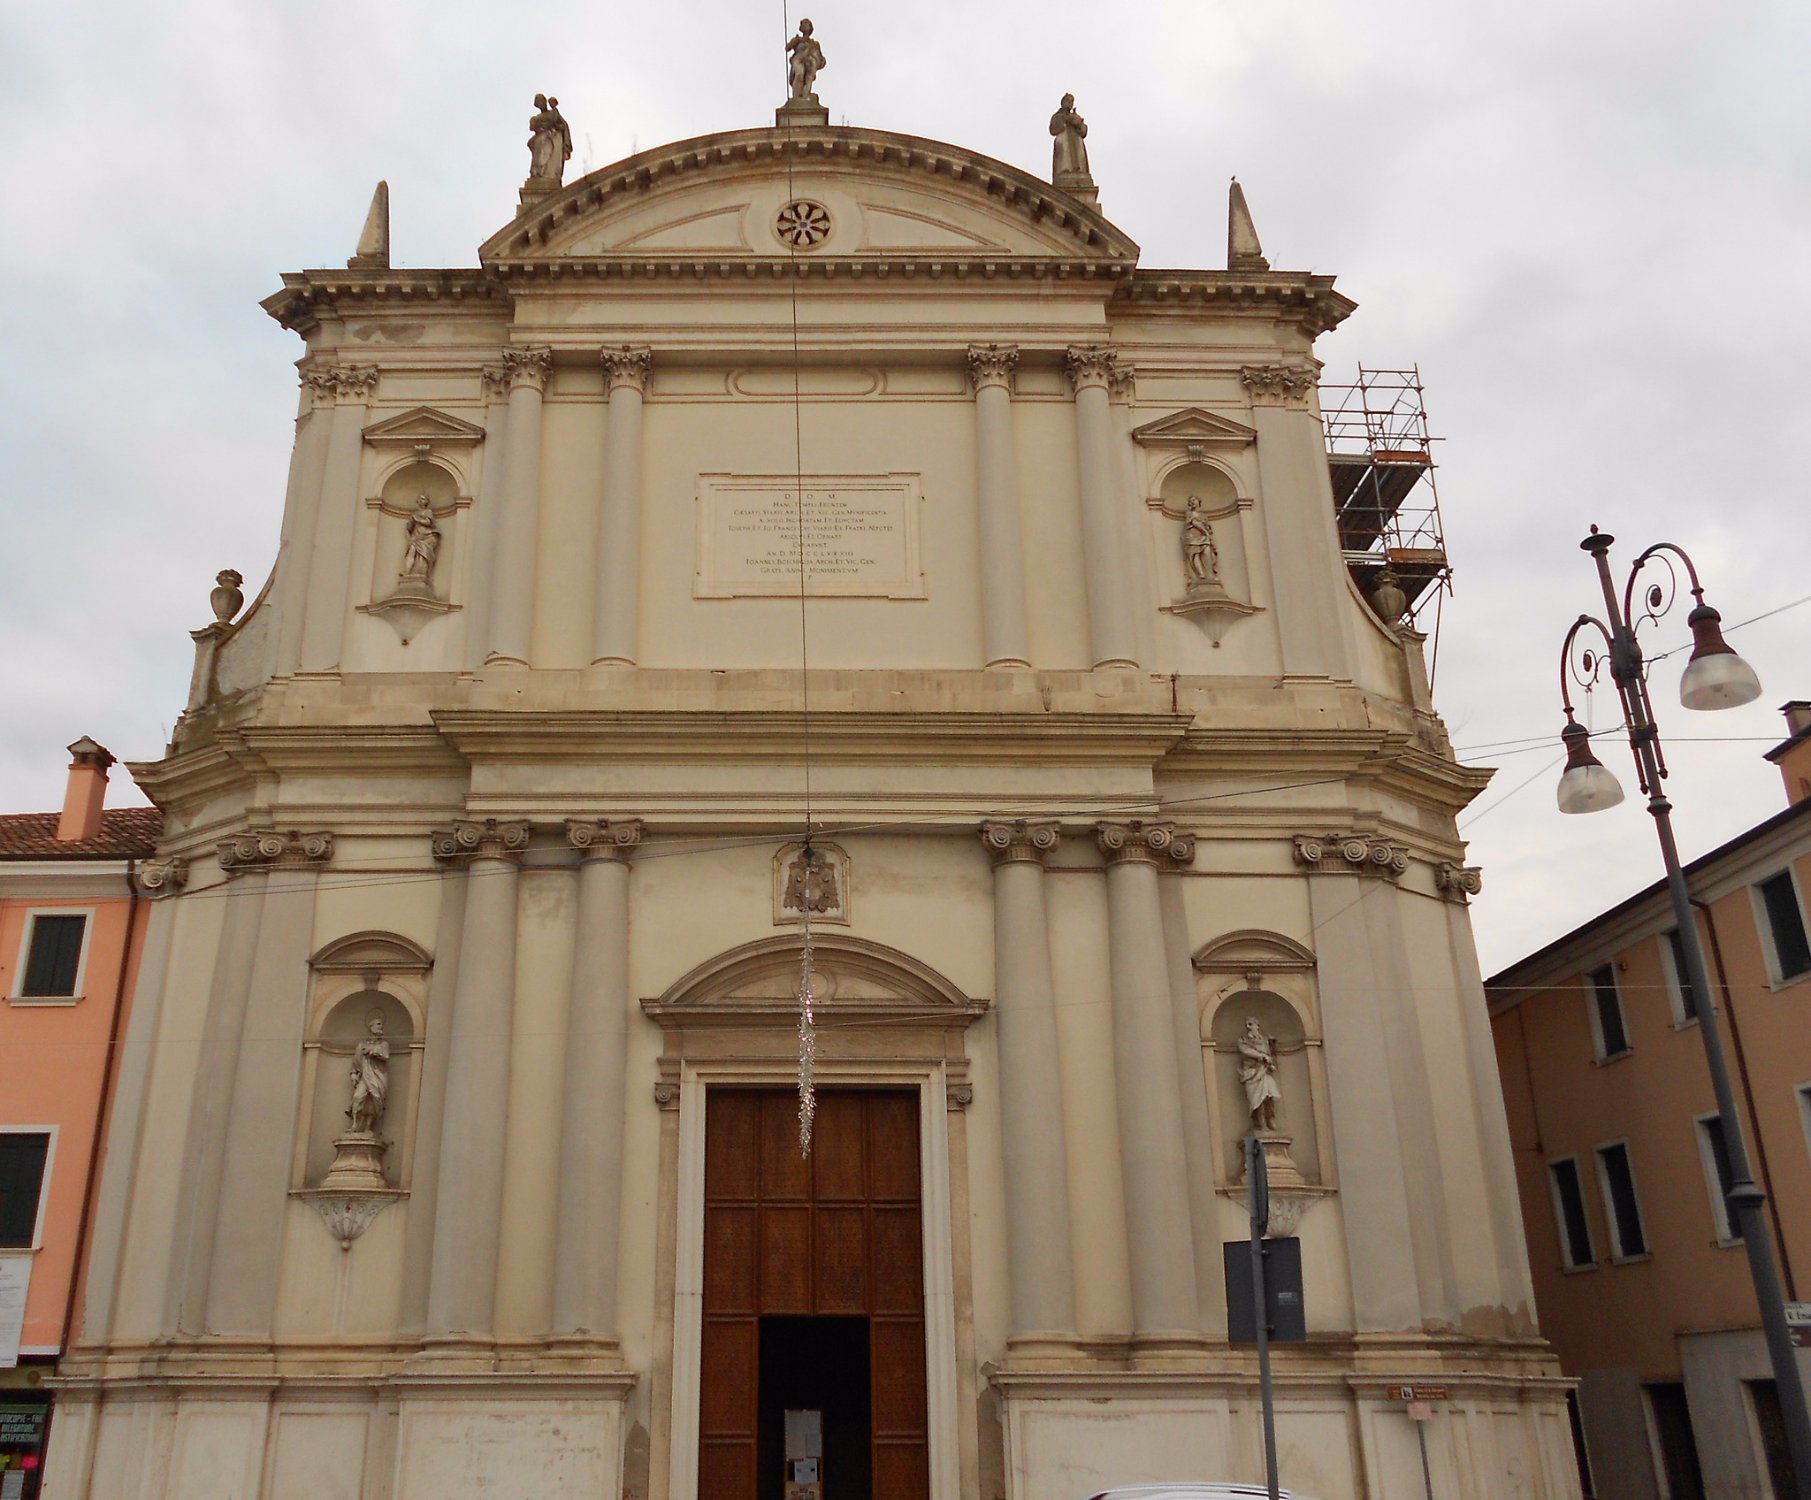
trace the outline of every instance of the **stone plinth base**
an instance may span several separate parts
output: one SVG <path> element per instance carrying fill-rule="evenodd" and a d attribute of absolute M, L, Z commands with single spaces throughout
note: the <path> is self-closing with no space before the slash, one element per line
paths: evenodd
<path fill-rule="evenodd" d="M 826 126 L 829 122 L 829 110 L 819 103 L 816 95 L 801 99 L 790 99 L 776 110 L 776 126 L 783 128 L 790 125 Z"/>
<path fill-rule="evenodd" d="M 322 1190 L 338 1193 L 385 1192 L 389 1186 L 384 1176 L 383 1158 L 389 1144 L 369 1132 L 355 1131 L 334 1140 L 337 1156 L 320 1185 Z"/>

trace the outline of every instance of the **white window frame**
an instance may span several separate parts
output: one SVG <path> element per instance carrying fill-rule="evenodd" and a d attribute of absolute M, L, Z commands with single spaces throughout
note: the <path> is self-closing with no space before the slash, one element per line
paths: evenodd
<path fill-rule="evenodd" d="M 23 1254 L 28 1250 L 34 1254 L 43 1248 L 43 1237 L 52 1181 L 60 1127 L 53 1124 L 0 1124 L 0 1134 L 48 1135 L 48 1140 L 30 1246 L 0 1249 L 0 1254 Z"/>
<path fill-rule="evenodd" d="M 14 975 L 7 997 L 9 1004 L 25 1007 L 42 1006 L 53 1007 L 78 1005 L 85 997 L 86 970 L 96 923 L 97 907 L 45 906 L 26 909 Z M 85 919 L 72 994 L 67 996 L 27 996 L 22 993 L 26 979 L 32 941 L 37 920 L 41 916 L 79 916 Z"/>
<path fill-rule="evenodd" d="M 1583 986 L 1596 1062 L 1602 1064 L 1618 1060 L 1632 1053 L 1626 1010 L 1622 1004 L 1619 984 L 1616 978 L 1617 963 L 1612 959 L 1585 969 L 1583 976 Z M 1604 968 L 1610 972 L 1612 990 L 1623 1034 L 1624 1047 L 1614 1052 L 1607 1051 L 1604 1038 L 1595 975 Z"/>
<path fill-rule="evenodd" d="M 1684 1006 L 1686 977 L 1680 973 L 1669 934 L 1679 929 L 1671 928 L 1662 931 L 1656 940 L 1661 954 L 1661 959 L 1675 1031 L 1698 1026 L 1706 1001 L 1704 996 L 1697 996 L 1699 1011 L 1698 1015 L 1687 1015 Z"/>
<path fill-rule="evenodd" d="M 1562 1269 L 1568 1273 L 1595 1269 L 1598 1263 L 1585 1186 L 1585 1176 L 1580 1168 L 1576 1153 L 1549 1159 L 1546 1164 L 1548 1183 L 1555 1216 L 1556 1230 L 1561 1252 Z M 1583 1261 L 1574 1261 L 1566 1221 L 1565 1205 L 1559 1191 L 1555 1168 L 1568 1163 L 1572 1165 L 1579 1192 L 1581 1213 L 1584 1219 L 1585 1235 L 1590 1258 Z"/>
<path fill-rule="evenodd" d="M 1638 1263 L 1651 1258 L 1651 1247 L 1640 1202 L 1640 1194 L 1633 1167 L 1633 1154 L 1627 1137 L 1603 1142 L 1593 1147 L 1599 1186 L 1611 1243 L 1612 1264 Z M 1622 1227 L 1617 1215 L 1614 1196 L 1605 1164 L 1604 1152 L 1617 1147 L 1622 1149 L 1629 1173 L 1631 1192 L 1634 1197 L 1636 1224 L 1644 1249 L 1630 1253 L 1623 1244 Z"/>
<path fill-rule="evenodd" d="M 1715 1243 L 1721 1248 L 1730 1248 L 1744 1244 L 1736 1225 L 1731 1219 L 1706 1124 L 1722 1117 L 1714 1110 L 1694 1117 L 1694 1131 L 1697 1141 L 1709 1199 L 1713 1228 L 1716 1232 Z M 1727 1133 L 1724 1146 L 1727 1152 Z"/>
<path fill-rule="evenodd" d="M 1811 968 L 1789 977 L 1783 975 L 1774 935 L 1772 921 L 1760 887 L 1784 874 L 1794 894 L 1802 929 L 1811 941 L 1811 921 L 1807 921 L 1804 896 L 1791 863 L 1782 868 L 1755 881 L 1748 887 L 1755 922 L 1767 968 L 1771 989 L 1777 989 L 1811 980 Z"/>

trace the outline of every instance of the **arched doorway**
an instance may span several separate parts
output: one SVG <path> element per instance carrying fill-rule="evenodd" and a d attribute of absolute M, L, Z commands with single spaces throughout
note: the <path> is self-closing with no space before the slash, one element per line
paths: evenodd
<path fill-rule="evenodd" d="M 662 1212 L 675 1227 L 670 1491 L 679 1500 L 783 1500 L 787 1475 L 787 1411 L 793 1412 L 793 1448 L 818 1446 L 824 1500 L 954 1500 L 959 1488 L 957 1416 L 966 1375 L 956 1357 L 957 1248 L 952 1231 L 952 1181 L 966 1203 L 966 1150 L 960 1112 L 969 1098 L 964 1032 L 987 1008 L 911 957 L 857 938 L 816 934 L 819 1112 L 811 1158 L 800 1156 L 795 1109 L 797 936 L 749 944 L 702 965 L 643 1008 L 667 1033 L 658 1092 L 672 1110 L 675 1170 L 663 1183 Z"/>

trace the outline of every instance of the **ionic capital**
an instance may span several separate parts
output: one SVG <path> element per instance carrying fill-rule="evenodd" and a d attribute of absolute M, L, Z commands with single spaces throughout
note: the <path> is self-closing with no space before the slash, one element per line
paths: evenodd
<path fill-rule="evenodd" d="M 614 348 L 605 348 L 600 351 L 600 362 L 605 373 L 607 391 L 625 387 L 634 389 L 638 393 L 645 392 L 651 373 L 651 350 L 646 347 L 624 345 Z"/>
<path fill-rule="evenodd" d="M 609 820 L 568 818 L 565 825 L 567 840 L 571 846 L 579 851 L 582 861 L 597 859 L 611 859 L 627 862 L 641 841 L 644 825 L 640 819 Z"/>
<path fill-rule="evenodd" d="M 316 866 L 326 863 L 332 856 L 333 834 L 325 831 L 304 832 L 267 830 L 247 830 L 220 843 L 218 857 L 222 868 L 230 875 L 258 869 Z"/>
<path fill-rule="evenodd" d="M 526 387 L 539 392 L 544 390 L 550 373 L 552 358 L 551 348 L 546 346 L 504 348 L 502 352 L 502 362 L 511 390 Z"/>
<path fill-rule="evenodd" d="M 1317 370 L 1311 366 L 1275 365 L 1241 367 L 1240 377 L 1254 405 L 1268 405 L 1305 408 L 1318 382 Z"/>
<path fill-rule="evenodd" d="M 444 864 L 475 859 L 515 859 L 527 848 L 531 832 L 530 824 L 523 820 L 500 820 L 492 818 L 481 820 L 458 820 L 448 829 L 435 831 L 430 838 L 434 859 Z"/>
<path fill-rule="evenodd" d="M 1018 346 L 970 345 L 967 350 L 968 373 L 972 389 L 977 392 L 991 386 L 999 386 L 1011 393 L 1015 369 L 1019 359 Z"/>
<path fill-rule="evenodd" d="M 1482 885 L 1481 867 L 1463 866 L 1444 860 L 1435 867 L 1435 884 L 1442 897 L 1460 904 L 1466 904 L 1469 897 L 1480 893 Z"/>
<path fill-rule="evenodd" d="M 1396 880 L 1407 870 L 1409 859 L 1408 850 L 1376 835 L 1354 834 L 1296 835 L 1292 841 L 1296 861 L 1313 873 L 1368 874 Z"/>
<path fill-rule="evenodd" d="M 1046 855 L 1056 849 L 1060 840 L 1060 831 L 1056 822 L 984 821 L 977 832 L 996 866 L 1021 862 L 1041 865 Z"/>
<path fill-rule="evenodd" d="M 1195 835 L 1178 832 L 1173 823 L 1132 821 L 1128 822 L 1101 822 L 1096 824 L 1096 838 L 1099 849 L 1109 864 L 1143 862 L 1162 868 L 1181 868 L 1192 864 L 1195 850 Z"/>
<path fill-rule="evenodd" d="M 137 866 L 136 877 L 139 888 L 152 898 L 170 895 L 180 890 L 186 883 L 188 871 L 188 859 L 178 856 L 146 860 Z"/>
<path fill-rule="evenodd" d="M 1065 370 L 1072 387 L 1077 393 L 1087 388 L 1110 389 L 1117 370 L 1117 351 L 1109 346 L 1079 345 L 1067 347 L 1065 354 Z"/>

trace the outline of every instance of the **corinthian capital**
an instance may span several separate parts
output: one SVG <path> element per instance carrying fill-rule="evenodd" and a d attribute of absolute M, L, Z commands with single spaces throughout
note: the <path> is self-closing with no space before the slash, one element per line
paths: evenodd
<path fill-rule="evenodd" d="M 378 369 L 370 366 L 340 366 L 308 370 L 302 374 L 301 381 L 315 407 L 329 407 L 341 402 L 352 404 L 366 404 L 375 392 L 379 376 Z"/>
<path fill-rule="evenodd" d="M 530 838 L 530 825 L 524 820 L 500 820 L 491 818 L 482 820 L 457 820 L 451 828 L 434 832 L 431 842 L 433 857 L 445 865 L 477 858 L 497 859 L 518 857 L 526 848 Z"/>
<path fill-rule="evenodd" d="M 1011 392 L 1015 370 L 1019 359 L 1019 347 L 990 344 L 968 346 L 967 357 L 970 382 L 975 392 L 990 386 L 1000 386 Z"/>
<path fill-rule="evenodd" d="M 610 858 L 627 861 L 641 842 L 644 824 L 638 819 L 609 820 L 568 818 L 565 824 L 568 843 L 580 852 L 581 859 Z"/>
<path fill-rule="evenodd" d="M 982 842 L 996 865 L 1019 862 L 1042 864 L 1044 858 L 1058 846 L 1061 831 L 1055 822 L 983 821 L 978 830 Z"/>
<path fill-rule="evenodd" d="M 1089 387 L 1110 388 L 1117 372 L 1117 351 L 1108 346 L 1088 345 L 1068 346 L 1065 355 L 1065 369 L 1073 389 L 1078 392 Z"/>
<path fill-rule="evenodd" d="M 615 348 L 605 348 L 600 351 L 600 361 L 605 373 L 607 391 L 625 387 L 644 393 L 651 373 L 651 350 L 646 347 L 623 345 Z"/>
<path fill-rule="evenodd" d="M 539 391 L 544 391 L 551 367 L 552 353 L 550 346 L 505 347 L 501 357 L 511 390 L 526 387 Z"/>
<path fill-rule="evenodd" d="M 1163 868 L 1180 868 L 1192 864 L 1195 850 L 1195 836 L 1177 831 L 1174 823 L 1133 821 L 1129 822 L 1101 822 L 1096 824 L 1096 837 L 1100 851 L 1109 864 L 1144 862 Z"/>
<path fill-rule="evenodd" d="M 325 831 L 307 831 L 249 830 L 235 835 L 219 844 L 219 862 L 228 875 L 258 869 L 318 865 L 326 863 L 332 856 L 333 834 Z"/>
<path fill-rule="evenodd" d="M 1317 383 L 1317 372 L 1311 367 L 1278 364 L 1274 365 L 1241 367 L 1240 376 L 1254 405 L 1305 407 Z"/>
<path fill-rule="evenodd" d="M 480 368 L 481 394 L 486 401 L 506 399 L 510 388 L 510 371 L 505 365 L 487 365 Z"/>

